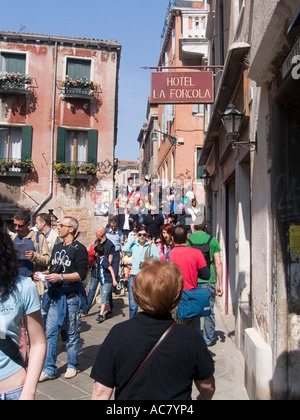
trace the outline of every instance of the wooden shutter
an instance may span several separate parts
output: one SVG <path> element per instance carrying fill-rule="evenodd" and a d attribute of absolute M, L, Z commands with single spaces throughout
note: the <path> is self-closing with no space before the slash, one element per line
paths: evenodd
<path fill-rule="evenodd" d="M 66 128 L 60 127 L 58 127 L 57 132 L 57 143 L 56 162 L 59 163 L 63 163 L 65 162 L 65 158 L 66 138 Z"/>
<path fill-rule="evenodd" d="M 87 163 L 95 164 L 96 166 L 97 162 L 97 158 L 98 140 L 98 130 L 89 130 L 88 133 L 88 146 Z"/>
<path fill-rule="evenodd" d="M 5 69 L 3 70 L 11 73 L 18 73 L 25 74 L 26 60 L 26 55 L 24 54 L 3 53 L 2 53 L 0 54 L 3 58 L 5 64 L 4 65 Z"/>
<path fill-rule="evenodd" d="M 73 79 L 86 77 L 89 81 L 90 77 L 90 70 L 91 62 L 88 60 L 83 60 L 67 58 L 67 75 Z"/>
<path fill-rule="evenodd" d="M 32 139 L 33 127 L 31 126 L 25 126 L 23 127 L 22 128 L 22 141 L 21 156 L 21 160 L 23 163 L 26 159 L 30 159 L 31 158 L 32 150 Z"/>

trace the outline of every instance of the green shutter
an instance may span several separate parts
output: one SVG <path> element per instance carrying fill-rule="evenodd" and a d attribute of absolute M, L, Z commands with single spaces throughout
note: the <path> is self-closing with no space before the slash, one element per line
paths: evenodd
<path fill-rule="evenodd" d="M 25 74 L 26 60 L 26 55 L 24 54 L 3 53 L 1 53 L 1 54 L 3 61 L 4 59 L 5 65 L 4 64 L 5 69 L 4 70 L 10 73 L 18 73 Z"/>
<path fill-rule="evenodd" d="M 88 133 L 88 149 L 87 162 L 93 164 L 97 165 L 97 159 L 98 139 L 98 130 L 89 130 Z"/>
<path fill-rule="evenodd" d="M 25 126 L 23 127 L 22 128 L 22 141 L 21 156 L 21 160 L 23 163 L 26 159 L 30 159 L 31 158 L 32 148 L 32 139 L 33 127 L 31 126 Z"/>
<path fill-rule="evenodd" d="M 90 70 L 91 62 L 88 60 L 83 60 L 67 58 L 67 75 L 73 79 L 86 77 L 89 81 L 90 77 Z"/>
<path fill-rule="evenodd" d="M 57 143 L 56 162 L 59 163 L 63 163 L 65 162 L 65 158 L 66 138 L 66 128 L 60 127 L 58 127 L 57 132 Z"/>

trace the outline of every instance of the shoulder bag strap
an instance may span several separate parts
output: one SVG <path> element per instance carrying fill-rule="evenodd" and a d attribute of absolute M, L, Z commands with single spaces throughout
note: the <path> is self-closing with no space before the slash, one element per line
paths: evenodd
<path fill-rule="evenodd" d="M 19 346 L 8 336 L 4 337 L 6 338 L 0 338 L 0 350 L 8 356 L 9 358 L 22 367 L 24 368 L 28 367 L 26 362 L 23 358 L 19 350 Z"/>
<path fill-rule="evenodd" d="M 161 337 L 148 355 L 144 360 L 142 363 L 131 378 L 127 383 L 120 393 L 118 397 L 119 398 L 125 391 L 144 367 L 164 340 L 171 331 L 176 325 L 175 321 L 165 332 Z"/>

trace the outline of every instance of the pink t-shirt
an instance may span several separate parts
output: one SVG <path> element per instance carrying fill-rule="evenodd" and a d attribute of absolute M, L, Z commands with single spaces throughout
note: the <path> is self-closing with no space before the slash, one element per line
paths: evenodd
<path fill-rule="evenodd" d="M 196 288 L 198 283 L 198 270 L 206 266 L 206 262 L 204 257 L 201 251 L 187 246 L 178 246 L 170 251 L 169 256 L 169 261 L 174 262 L 177 264 L 183 276 L 184 280 L 184 290 L 190 290 Z M 166 261 L 166 254 L 160 259 Z"/>

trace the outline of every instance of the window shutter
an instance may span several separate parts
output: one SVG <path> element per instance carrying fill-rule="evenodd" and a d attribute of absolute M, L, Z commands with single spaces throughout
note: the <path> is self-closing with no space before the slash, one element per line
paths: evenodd
<path fill-rule="evenodd" d="M 87 162 L 96 165 L 97 163 L 97 158 L 98 138 L 98 130 L 89 130 L 88 133 L 88 149 Z"/>
<path fill-rule="evenodd" d="M 89 81 L 90 77 L 90 72 L 91 62 L 88 60 L 83 60 L 67 58 L 67 75 L 73 79 L 86 77 Z"/>
<path fill-rule="evenodd" d="M 26 55 L 24 54 L 3 53 L 2 54 L 1 52 L 2 59 L 4 62 L 4 69 L 2 69 L 2 71 L 6 71 L 10 73 L 12 72 L 14 73 L 18 73 L 25 74 L 26 60 Z"/>
<path fill-rule="evenodd" d="M 33 127 L 31 126 L 25 126 L 23 127 L 22 128 L 22 141 L 21 156 L 21 160 L 23 163 L 26 159 L 30 159 L 31 158 L 32 146 L 32 139 Z"/>
<path fill-rule="evenodd" d="M 57 163 L 61 163 L 65 162 L 65 158 L 66 138 L 66 129 L 62 127 L 58 127 L 57 132 L 57 144 L 56 161 Z"/>

